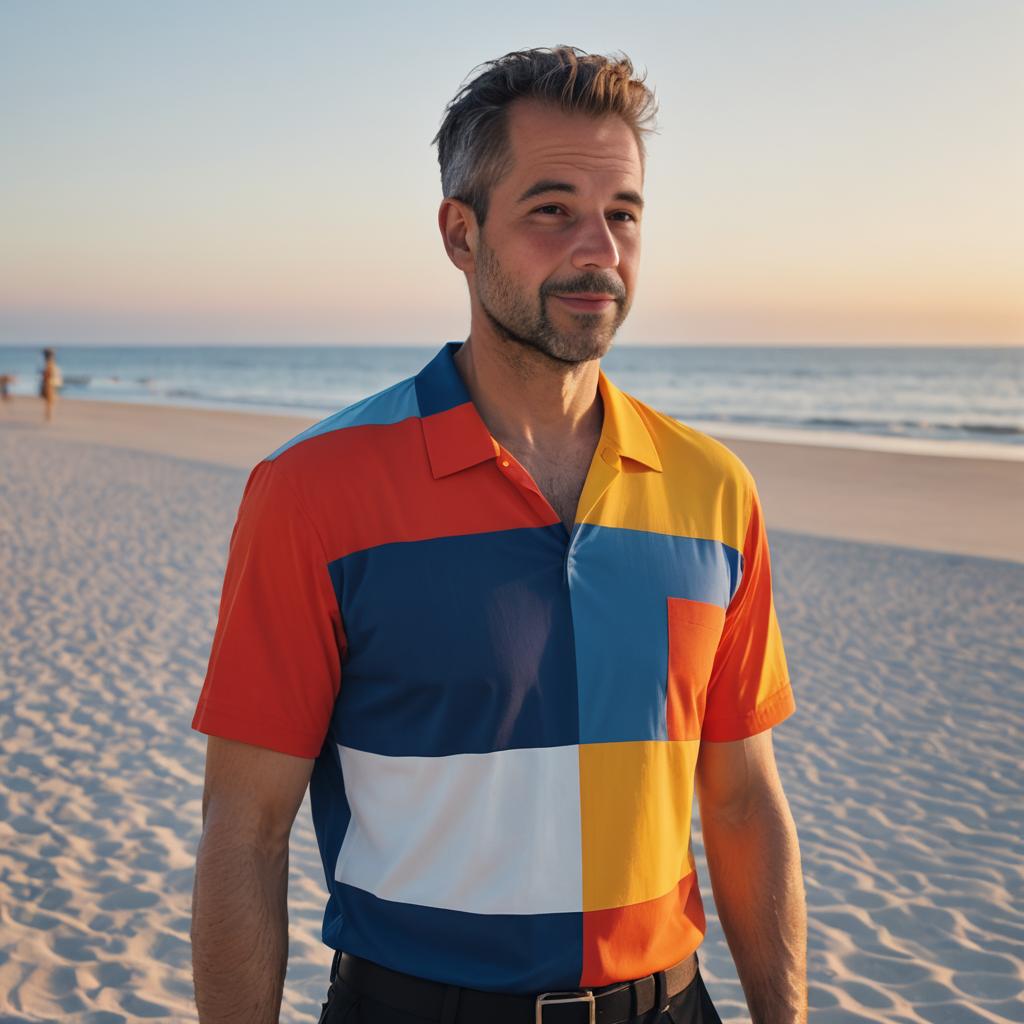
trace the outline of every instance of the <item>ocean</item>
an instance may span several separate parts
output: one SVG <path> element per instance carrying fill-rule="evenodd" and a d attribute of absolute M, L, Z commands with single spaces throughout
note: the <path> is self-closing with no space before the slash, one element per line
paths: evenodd
<path fill-rule="evenodd" d="M 601 365 L 618 386 L 660 410 L 716 436 L 1024 460 L 1024 348 L 730 347 L 659 347 L 621 346 L 610 352 Z M 236 346 L 92 347 L 55 345 L 65 382 L 63 397 L 284 413 L 320 418 L 418 371 L 437 352 L 435 347 L 244 347 Z M 15 373 L 14 394 L 36 394 L 42 359 L 38 348 L 0 347 L 0 373 Z"/>

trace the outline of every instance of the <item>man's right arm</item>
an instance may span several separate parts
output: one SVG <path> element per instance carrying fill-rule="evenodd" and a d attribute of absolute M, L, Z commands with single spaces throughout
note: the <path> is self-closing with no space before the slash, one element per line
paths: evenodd
<path fill-rule="evenodd" d="M 192 915 L 192 942 L 195 989 L 200 1024 L 276 1024 L 279 1015 L 288 949 L 287 910 L 288 845 L 291 827 L 309 781 L 314 761 L 212 736 L 208 742 L 203 807 L 203 831 L 197 856 Z"/>

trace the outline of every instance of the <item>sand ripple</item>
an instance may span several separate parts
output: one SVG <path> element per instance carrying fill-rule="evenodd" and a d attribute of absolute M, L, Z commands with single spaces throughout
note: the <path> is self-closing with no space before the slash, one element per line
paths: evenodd
<path fill-rule="evenodd" d="M 199 831 L 204 740 L 188 727 L 205 668 L 228 537 L 245 476 L 244 472 L 84 445 L 57 445 L 29 434 L 0 433 L 0 556 L 5 584 L 0 590 L 0 922 L 0 1021 L 95 1021 L 194 1020 L 188 935 L 194 853 Z M 281 1020 L 314 1020 L 331 955 L 319 942 L 321 868 L 305 810 L 293 845 L 293 972 Z"/>

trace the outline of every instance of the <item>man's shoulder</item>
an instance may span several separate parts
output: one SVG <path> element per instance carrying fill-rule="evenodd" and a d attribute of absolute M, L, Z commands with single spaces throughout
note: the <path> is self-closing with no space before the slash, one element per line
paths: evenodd
<path fill-rule="evenodd" d="M 321 466 L 326 469 L 337 456 L 361 448 L 373 448 L 374 440 L 373 434 L 358 428 L 395 426 L 421 417 L 414 377 L 409 377 L 333 413 L 291 438 L 264 459 L 263 463 L 275 463 L 279 469 L 294 473 L 314 471 Z"/>
<path fill-rule="evenodd" d="M 352 507 L 353 495 L 364 507 L 369 493 L 385 493 L 388 479 L 421 450 L 420 414 L 413 376 L 344 408 L 295 435 L 255 465 L 250 474 L 244 499 L 253 514 L 262 516 L 273 506 L 275 515 L 307 515 L 315 525 L 344 520 L 341 510 Z"/>
<path fill-rule="evenodd" d="M 631 395 L 623 393 L 639 414 L 648 430 L 661 458 L 663 472 L 672 477 L 682 474 L 694 482 L 716 491 L 724 487 L 734 488 L 744 494 L 754 488 L 753 475 L 738 455 L 720 441 L 674 417 L 658 410 Z"/>

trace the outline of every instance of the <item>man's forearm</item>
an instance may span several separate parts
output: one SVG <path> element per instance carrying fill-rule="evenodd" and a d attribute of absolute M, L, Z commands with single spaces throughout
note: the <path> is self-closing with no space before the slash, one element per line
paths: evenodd
<path fill-rule="evenodd" d="M 193 967 L 196 999 L 201 1024 L 277 1024 L 287 959 L 287 881 L 288 859 L 287 845 L 271 854 L 225 829 L 206 829 L 197 856 L 192 918 Z"/>
<path fill-rule="evenodd" d="M 806 906 L 796 830 L 787 802 L 782 796 L 767 802 L 742 822 L 712 817 L 702 821 L 703 838 L 715 903 L 746 997 L 753 1024 L 804 1024 L 807 1019 L 806 947 Z"/>

